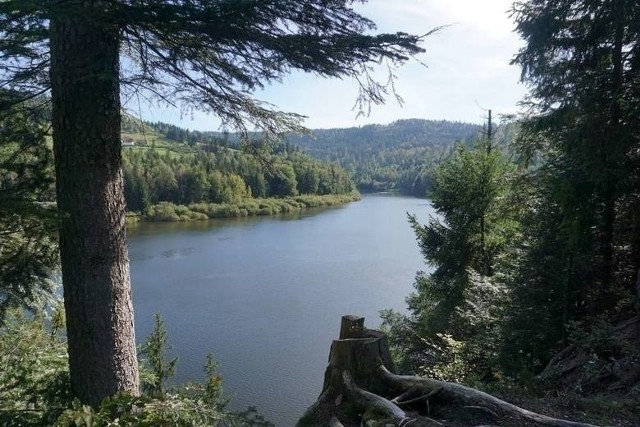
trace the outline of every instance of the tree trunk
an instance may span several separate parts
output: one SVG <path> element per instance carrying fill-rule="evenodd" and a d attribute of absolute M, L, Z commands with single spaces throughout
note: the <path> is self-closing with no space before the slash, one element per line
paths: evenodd
<path fill-rule="evenodd" d="M 614 28 L 612 52 L 612 68 L 610 80 L 611 99 L 609 108 L 607 125 L 601 139 L 603 170 L 602 178 L 604 185 L 602 195 L 604 200 L 603 207 L 603 219 L 601 249 L 602 267 L 600 289 L 599 287 L 600 298 L 596 304 L 599 310 L 616 308 L 617 299 L 611 288 L 612 284 L 614 265 L 614 232 L 616 224 L 616 203 L 618 196 L 618 187 L 626 152 L 626 137 L 621 120 L 622 103 L 624 94 L 624 73 L 625 61 L 624 57 L 625 33 L 625 12 L 626 6 L 623 1 L 612 2 L 613 23 Z"/>
<path fill-rule="evenodd" d="M 81 401 L 96 406 L 105 397 L 120 391 L 138 393 L 139 386 L 126 238 L 120 134 L 119 63 L 119 31 L 117 27 L 104 25 L 108 6 L 100 0 L 69 0 L 55 5 L 50 24 L 53 133 L 58 210 L 60 215 L 60 249 L 68 339 L 70 373 L 73 390 Z"/>

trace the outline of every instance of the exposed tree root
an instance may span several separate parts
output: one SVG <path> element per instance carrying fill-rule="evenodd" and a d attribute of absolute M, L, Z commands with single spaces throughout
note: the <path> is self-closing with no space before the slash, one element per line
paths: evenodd
<path fill-rule="evenodd" d="M 468 408 L 483 408 L 500 417 L 507 417 L 524 420 L 540 425 L 555 427 L 594 427 L 593 425 L 554 418 L 532 412 L 507 402 L 487 393 L 463 385 L 414 376 L 405 376 L 392 374 L 381 364 L 378 373 L 384 381 L 394 389 L 405 393 L 410 392 L 415 396 L 412 400 L 428 399 L 436 395 L 438 400 Z"/>
<path fill-rule="evenodd" d="M 347 395 L 357 407 L 361 409 L 364 414 L 363 418 L 375 417 L 376 418 L 381 418 L 398 426 L 406 426 L 411 420 L 403 410 L 390 401 L 379 395 L 360 389 L 354 382 L 348 371 L 343 371 L 343 378 L 344 384 L 347 391 Z"/>
<path fill-rule="evenodd" d="M 478 426 L 483 424 L 518 426 L 580 427 L 596 427 L 589 424 L 554 418 L 523 409 L 484 392 L 463 385 L 414 376 L 393 375 L 385 366 L 390 359 L 386 338 L 381 332 L 368 330 L 363 327 L 363 319 L 355 316 L 344 316 L 342 324 L 341 339 L 334 341 L 332 345 L 322 393 L 318 399 L 306 412 L 299 422 L 299 426 L 357 427 L 392 426 L 431 427 L 452 425 L 459 426 Z"/>

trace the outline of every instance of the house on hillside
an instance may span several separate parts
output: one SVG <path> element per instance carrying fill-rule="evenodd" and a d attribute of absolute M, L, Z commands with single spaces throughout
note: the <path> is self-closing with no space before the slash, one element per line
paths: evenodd
<path fill-rule="evenodd" d="M 121 139 L 122 148 L 134 147 L 135 145 L 135 141 L 131 138 L 125 138 Z"/>

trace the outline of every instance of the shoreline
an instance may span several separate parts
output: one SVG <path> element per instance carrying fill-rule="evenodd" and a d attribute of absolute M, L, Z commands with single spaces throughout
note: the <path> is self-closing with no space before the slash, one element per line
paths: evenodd
<path fill-rule="evenodd" d="M 362 196 L 357 191 L 347 194 L 315 195 L 304 195 L 281 198 L 269 198 L 247 199 L 234 203 L 193 203 L 189 205 L 177 205 L 170 202 L 163 202 L 149 207 L 143 213 L 127 212 L 127 226 L 140 222 L 171 222 L 204 221 L 211 219 L 230 218 L 240 218 L 254 216 L 268 216 L 298 212 L 310 208 L 336 206 L 361 200 Z"/>

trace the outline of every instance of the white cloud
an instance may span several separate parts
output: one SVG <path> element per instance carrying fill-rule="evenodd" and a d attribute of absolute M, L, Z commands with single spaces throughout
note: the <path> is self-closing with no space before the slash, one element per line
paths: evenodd
<path fill-rule="evenodd" d="M 293 111 L 310 116 L 306 123 L 310 127 L 334 127 L 357 126 L 369 123 L 386 123 L 402 118 L 445 119 L 480 122 L 485 112 L 480 107 L 493 109 L 498 113 L 511 113 L 515 111 L 517 102 L 524 96 L 525 88 L 517 84 L 520 70 L 508 64 L 523 42 L 512 32 L 513 24 L 506 11 L 511 7 L 511 0 L 370 0 L 366 5 L 358 6 L 358 10 L 378 24 L 378 30 L 386 32 L 403 31 L 416 34 L 423 34 L 438 26 L 451 25 L 426 39 L 424 60 L 428 69 L 413 60 L 398 71 L 397 89 L 406 102 L 402 109 L 391 98 L 386 105 L 374 107 L 371 116 L 355 120 L 356 114 L 352 109 L 357 93 L 355 82 L 347 80 L 320 80 L 304 73 L 295 73 L 285 78 L 283 84 L 271 86 L 256 96 L 276 105 L 284 111 Z M 188 118 L 178 123 L 182 126 L 200 129 L 217 129 L 218 122 L 196 113 L 192 121 Z M 163 112 L 154 113 L 154 120 L 162 120 Z M 176 112 L 165 120 L 176 123 Z"/>

